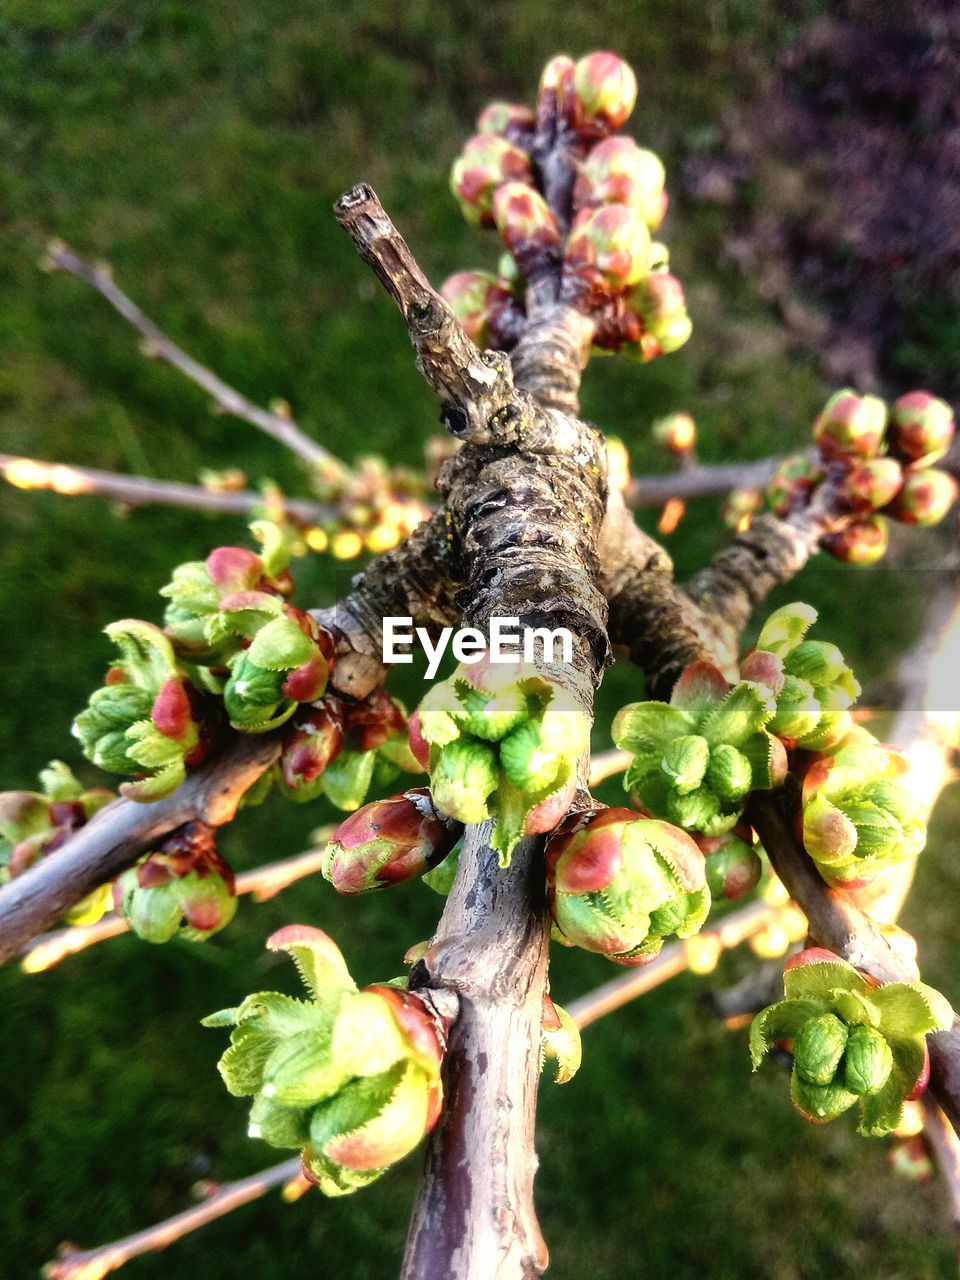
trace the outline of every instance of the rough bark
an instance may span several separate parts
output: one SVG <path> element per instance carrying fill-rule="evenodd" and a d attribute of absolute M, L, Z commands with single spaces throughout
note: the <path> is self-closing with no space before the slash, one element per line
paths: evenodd
<path fill-rule="evenodd" d="M 556 280 L 537 280 L 528 293 L 529 328 L 510 361 L 504 355 L 478 351 L 426 280 L 369 188 L 360 185 L 337 202 L 337 217 L 404 314 L 425 378 L 444 401 L 443 420 L 466 445 L 445 467 L 440 482 L 450 523 L 461 550 L 466 585 L 457 598 L 466 624 L 484 628 L 493 616 L 518 618 L 520 626 L 568 627 L 575 639 L 572 664 L 549 670 L 590 712 L 595 687 L 608 656 L 605 599 L 598 586 L 597 548 L 606 495 L 603 437 L 576 417 L 583 348 L 589 337 L 583 317 L 558 302 Z M 543 896 L 542 839 L 523 840 L 508 870 L 501 869 L 486 826 L 468 829 L 456 879 L 433 945 L 413 977 L 418 986 L 456 991 L 460 1007 L 445 1057 L 446 1098 L 443 1115 L 428 1143 L 425 1174 L 413 1213 L 403 1275 L 408 1280 L 455 1275 L 461 1280 L 510 1280 L 540 1274 L 548 1260 L 533 1206 L 535 1108 L 540 1062 L 540 1023 L 547 968 L 547 926 Z"/>

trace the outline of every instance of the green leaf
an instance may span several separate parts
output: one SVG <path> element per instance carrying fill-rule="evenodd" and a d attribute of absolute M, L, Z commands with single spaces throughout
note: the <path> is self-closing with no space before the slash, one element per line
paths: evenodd
<path fill-rule="evenodd" d="M 261 1139 L 276 1148 L 302 1148 L 309 1140 L 310 1122 L 310 1111 L 277 1103 L 274 1099 L 260 1095 L 255 1100 L 250 1112 L 248 1136 Z"/>
<path fill-rule="evenodd" d="M 266 1011 L 276 1019 L 286 1013 L 292 1018 L 290 1027 L 297 1030 L 302 1029 L 302 1023 L 297 1021 L 303 1008 L 318 1009 L 329 1018 L 338 1011 L 343 995 L 355 992 L 357 988 L 339 948 L 327 934 L 313 926 L 289 925 L 269 936 L 266 945 L 268 950 L 285 952 L 291 956 L 314 1002 L 311 1007 L 286 996 L 269 995 L 273 1003 Z M 267 999 L 268 993 L 261 993 L 260 997 L 249 997 L 240 1008 L 244 1011 L 250 999 Z M 275 1001 L 288 1001 L 296 1008 L 279 1004 Z"/>
<path fill-rule="evenodd" d="M 824 1013 L 825 1005 L 817 1001 L 793 998 L 779 1002 L 764 1009 L 752 1020 L 749 1037 L 751 1057 L 754 1071 L 758 1068 L 764 1056 L 778 1039 L 794 1039 L 805 1022 Z"/>
<path fill-rule="evenodd" d="M 932 1031 L 947 1030 L 952 1025 L 954 1016 L 953 1010 L 946 998 L 932 987 L 919 983 L 889 983 L 873 993 L 872 998 L 880 1013 L 880 1028 L 888 1040 L 898 1041 L 907 1040 Z"/>
<path fill-rule="evenodd" d="M 282 1041 L 274 1047 L 263 1067 L 263 1095 L 283 1105 L 301 1107 L 309 1106 L 331 1096 L 347 1077 L 332 1052 L 333 1029 L 329 1024 L 307 1030 Z"/>
<path fill-rule="evenodd" d="M 249 1096 L 257 1093 L 262 1086 L 264 1067 L 276 1044 L 276 1039 L 252 1025 L 241 1025 L 232 1033 L 230 1045 L 218 1061 L 218 1068 L 227 1089 L 234 1096 Z"/>
<path fill-rule="evenodd" d="M 321 776 L 323 792 L 336 807 L 348 812 L 358 809 L 364 802 L 371 783 L 376 757 L 376 751 L 361 752 L 351 748 L 344 748 L 328 765 Z"/>
<path fill-rule="evenodd" d="M 582 1045 L 579 1029 L 569 1013 L 558 1005 L 553 1005 L 561 1026 L 554 1028 L 544 1028 L 542 1034 L 542 1054 L 544 1061 L 551 1058 L 556 1064 L 554 1082 L 561 1085 L 572 1079 L 581 1065 L 582 1057 Z"/>
<path fill-rule="evenodd" d="M 306 663 L 317 652 L 314 644 L 292 619 L 282 616 L 266 624 L 256 635 L 247 653 L 249 660 L 257 666 L 269 671 L 278 672 L 294 669 Z"/>
<path fill-rule="evenodd" d="M 813 1000 L 830 1007 L 833 1002 L 833 993 L 838 990 L 852 991 L 875 999 L 876 993 L 854 967 L 838 957 L 832 961 L 815 961 L 792 967 L 784 971 L 784 989 L 786 998 Z"/>
<path fill-rule="evenodd" d="M 672 739 L 692 733 L 693 725 L 689 717 L 675 707 L 659 702 L 642 702 L 628 705 L 618 712 L 612 725 L 612 737 L 618 748 L 640 755 L 655 751 L 661 755 Z"/>
<path fill-rule="evenodd" d="M 880 1020 L 880 1013 L 875 1001 L 859 992 L 846 990 L 833 992 L 833 1010 L 850 1026 L 864 1026 L 878 1028 Z"/>
<path fill-rule="evenodd" d="M 811 606 L 802 602 L 796 602 L 781 607 L 768 617 L 761 630 L 756 647 L 782 657 L 791 652 L 801 641 L 818 617 L 817 611 Z"/>
<path fill-rule="evenodd" d="M 863 1095 L 860 1099 L 860 1109 L 858 1131 L 861 1135 L 875 1137 L 884 1136 L 899 1125 L 903 1108 L 903 1093 L 899 1082 L 895 1074 L 891 1073 L 883 1087 L 875 1093 Z"/>
<path fill-rule="evenodd" d="M 742 681 L 733 687 L 721 703 L 710 711 L 704 718 L 699 730 L 712 747 L 725 743 L 738 747 L 745 743 L 762 728 L 775 712 L 775 701 L 768 687 L 754 682 Z"/>
<path fill-rule="evenodd" d="M 121 652 L 121 664 L 133 684 L 150 692 L 156 694 L 167 679 L 176 674 L 176 660 L 170 641 L 160 628 L 150 623 L 137 619 L 121 619 L 104 628 L 105 633 L 114 643 Z"/>
<path fill-rule="evenodd" d="M 836 1082 L 823 1085 L 807 1083 L 794 1071 L 791 1075 L 791 1099 L 796 1110 L 807 1119 L 818 1124 L 828 1123 L 850 1108 L 857 1100 L 857 1096 Z"/>

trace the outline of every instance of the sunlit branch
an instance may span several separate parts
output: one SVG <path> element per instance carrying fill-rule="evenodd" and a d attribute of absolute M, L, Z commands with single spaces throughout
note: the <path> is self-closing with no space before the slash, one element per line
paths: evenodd
<path fill-rule="evenodd" d="M 0 476 L 15 488 L 26 490 L 44 490 L 67 496 L 88 495 L 109 498 L 128 507 L 158 505 L 223 514 L 249 516 L 262 510 L 269 501 L 264 495 L 253 490 L 217 491 L 200 486 L 145 477 L 125 475 L 104 470 L 43 461 L 28 457 L 0 454 Z M 283 512 L 298 521 L 310 524 L 334 518 L 336 513 L 333 507 L 308 500 L 282 497 L 279 501 Z"/>

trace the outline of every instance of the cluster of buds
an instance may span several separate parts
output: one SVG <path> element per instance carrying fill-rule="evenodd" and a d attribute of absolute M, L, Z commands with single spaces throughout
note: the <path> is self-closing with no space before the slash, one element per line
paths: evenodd
<path fill-rule="evenodd" d="M 494 818 L 492 844 L 506 866 L 514 848 L 523 835 L 550 832 L 567 813 L 576 790 L 576 763 L 589 742 L 590 723 L 585 713 L 562 687 L 532 667 L 508 663 L 492 663 L 486 656 L 476 663 L 460 665 L 449 679 L 432 687 L 410 723 L 410 742 L 413 752 L 428 771 L 434 803 L 442 813 L 466 825 Z"/>
<path fill-rule="evenodd" d="M 362 805 L 371 786 L 390 786 L 403 772 L 418 773 L 423 769 L 409 747 L 407 715 L 402 705 L 378 688 L 361 700 L 329 693 L 322 700 L 299 710 L 285 732 L 279 766 L 280 783 L 285 796 L 299 802 L 310 802 L 322 794 L 340 809 L 351 811 Z"/>
<path fill-rule="evenodd" d="M 667 704 L 652 701 L 626 705 L 615 717 L 612 732 L 616 745 L 634 756 L 625 776 L 625 785 L 644 811 L 706 836 L 720 836 L 737 826 L 750 791 L 774 788 L 785 778 L 787 763 L 785 748 L 768 727 L 777 709 L 774 694 L 764 681 L 767 664 L 762 660 L 745 661 L 742 680 L 731 686 L 716 666 L 700 661 L 684 669 Z"/>
<path fill-rule="evenodd" d="M 123 795 L 146 802 L 171 793 L 183 780 L 188 769 L 197 765 L 208 752 L 212 738 L 204 723 L 205 701 L 178 664 L 171 641 L 157 626 L 140 620 L 125 618 L 104 628 L 121 653 L 118 663 L 108 670 L 104 686 L 93 693 L 85 710 L 77 716 L 71 729 L 89 760 L 109 772 L 134 775 L 138 780 L 121 785 Z"/>
<path fill-rule="evenodd" d="M 103 788 L 85 789 L 66 764 L 54 760 L 39 774 L 40 792 L 14 791 L 0 793 L 0 883 L 16 878 L 41 858 L 54 853 L 101 808 L 115 798 L 113 793 Z M 70 909 L 65 918 L 68 924 L 85 925 L 95 923 L 108 910 L 112 900 L 108 884 L 88 895 Z"/>
<path fill-rule="evenodd" d="M 849 735 L 853 725 L 849 709 L 861 692 L 860 686 L 838 648 L 828 642 L 805 640 L 806 633 L 819 616 L 811 606 L 798 602 L 778 608 L 766 621 L 759 636 L 756 650 L 746 658 L 742 669 L 755 668 L 776 697 L 776 712 L 768 726 L 791 749 L 798 747 L 808 750 L 825 751 L 835 747 Z"/>
<path fill-rule="evenodd" d="M 292 588 L 287 540 L 278 525 L 260 521 L 250 527 L 263 545 L 260 555 L 241 547 L 226 546 L 215 549 L 205 561 L 181 565 L 161 593 L 170 599 L 165 614 L 165 629 L 181 658 L 199 667 L 205 687 L 222 696 L 232 727 L 244 732 L 265 732 L 287 721 L 301 703 L 312 703 L 323 696 L 334 660 L 335 642 L 332 634 L 286 600 Z"/>
<path fill-rule="evenodd" d="M 340 894 L 354 894 L 381 888 L 420 876 L 438 867 L 461 837 L 463 826 L 437 811 L 428 789 L 416 788 L 386 799 L 374 801 L 355 812 L 334 832 L 324 854 L 322 874 Z"/>
<path fill-rule="evenodd" d="M 402 543 L 431 514 L 424 500 L 426 488 L 422 477 L 403 467 L 390 467 L 381 457 L 365 456 L 359 458 L 350 471 L 338 465 L 319 475 L 314 483 L 318 498 L 335 509 L 335 518 L 302 530 L 302 539 L 311 550 L 330 553 L 336 560 L 354 559 L 364 551 L 382 553 Z"/>
<path fill-rule="evenodd" d="M 202 941 L 224 928 L 233 918 L 237 905 L 233 872 L 218 851 L 214 829 L 200 820 L 193 820 L 177 830 L 136 866 L 121 874 L 113 885 L 113 904 L 139 938 L 152 943 L 165 943 L 175 935 L 193 941 Z"/>
<path fill-rule="evenodd" d="M 843 527 L 821 539 L 822 548 L 847 563 L 870 564 L 882 558 L 889 541 L 888 517 L 905 524 L 928 526 L 941 522 L 958 496 L 958 486 L 952 475 L 932 465 L 946 454 L 954 435 L 953 413 L 948 404 L 922 389 L 900 396 L 889 408 L 877 397 L 843 389 L 832 396 L 814 422 L 813 432 L 817 447 L 816 460 L 799 454 L 786 459 L 773 475 L 766 491 L 772 511 L 781 517 L 808 504 L 814 490 L 827 479 L 833 481 L 838 507 L 852 518 Z"/>
<path fill-rule="evenodd" d="M 334 661 L 335 640 L 331 632 L 320 626 L 311 616 L 271 594 L 248 591 L 229 596 L 220 608 L 224 624 L 240 638 L 241 649 L 227 660 L 228 675 L 222 687 L 224 706 L 232 726 L 243 732 L 263 733 L 285 723 L 302 703 L 313 703 L 323 696 Z"/>
<path fill-rule="evenodd" d="M 462 271 L 448 280 L 441 291 L 475 342 L 498 349 L 509 350 L 523 331 L 525 285 L 549 271 L 561 272 L 563 300 L 593 318 L 597 350 L 626 350 L 644 361 L 679 348 L 692 332 L 681 285 L 669 272 L 666 247 L 651 241 L 666 212 L 665 174 L 661 159 L 628 136 L 614 133 L 629 117 L 636 99 L 636 80 L 629 65 L 612 52 L 594 52 L 575 62 L 564 54 L 552 58 L 542 74 L 535 113 L 518 103 L 491 103 L 478 117 L 476 134 L 467 141 L 451 172 L 451 188 L 468 222 L 496 227 L 508 251 L 497 275 Z M 563 163 L 576 169 L 568 209 L 550 205 L 542 181 L 550 148 L 563 152 Z"/>
<path fill-rule="evenodd" d="M 393 986 L 377 985 L 358 990 L 335 943 L 319 929 L 292 924 L 276 933 L 266 943 L 270 950 L 287 952 L 295 961 L 311 997 L 305 1001 L 274 992 L 253 993 L 237 1008 L 224 1010 L 205 1019 L 205 1026 L 233 1026 L 231 1044 L 218 1065 L 230 1094 L 253 1098 L 248 1132 L 275 1147 L 301 1149 L 304 1175 L 328 1196 L 347 1194 L 374 1181 L 415 1147 L 437 1122 L 442 1102 L 441 1068 L 445 1029 L 421 997 Z"/>
<path fill-rule="evenodd" d="M 814 761 L 804 777 L 802 796 L 802 835 L 804 845 L 827 884 L 849 889 L 863 887 L 879 872 L 920 854 L 926 842 L 926 827 L 922 807 L 907 789 L 895 782 L 908 769 L 904 759 L 863 730 L 829 756 Z"/>
<path fill-rule="evenodd" d="M 752 1023 L 749 1043 L 755 1071 L 770 1048 L 780 1042 L 793 1042 L 791 1093 L 794 1109 L 811 1122 L 825 1124 L 859 1103 L 859 1132 L 867 1136 L 882 1136 L 899 1127 L 904 1101 L 914 1098 L 925 1089 L 930 1070 L 925 1034 L 950 1028 L 954 1013 L 942 994 L 921 983 L 892 983 L 877 985 L 831 952 L 813 947 L 788 959 L 784 974 L 784 1000 L 761 1011 Z"/>
<path fill-rule="evenodd" d="M 630 808 L 608 808 L 570 815 L 548 841 L 546 851 L 548 901 L 558 941 L 604 955 L 619 964 L 631 966 L 646 964 L 659 952 L 667 936 L 690 937 L 701 929 L 711 905 L 703 855 L 689 835 L 666 822 L 638 817 Z"/>

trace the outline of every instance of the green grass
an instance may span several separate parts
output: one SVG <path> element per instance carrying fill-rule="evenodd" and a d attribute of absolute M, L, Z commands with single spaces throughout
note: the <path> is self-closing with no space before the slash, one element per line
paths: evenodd
<path fill-rule="evenodd" d="M 464 226 L 446 190 L 446 171 L 478 108 L 492 96 L 529 96 L 543 60 L 558 49 L 618 48 L 637 68 L 641 91 L 634 129 L 677 169 L 682 150 L 763 72 L 782 33 L 766 7 L 740 3 L 561 6 L 547 0 L 460 5 L 156 0 L 9 0 L 0 19 L 0 130 L 5 156 L 0 203 L 0 438 L 2 450 L 192 481 L 202 466 L 240 465 L 254 482 L 271 476 L 296 492 L 296 464 L 246 425 L 211 415 L 201 394 L 144 358 L 121 320 L 79 282 L 37 269 L 46 236 L 57 233 L 85 254 L 110 258 L 120 283 L 185 347 L 255 399 L 288 398 L 302 426 L 347 458 L 378 450 L 395 462 L 417 463 L 438 411 L 415 370 L 402 324 L 329 216 L 332 200 L 356 179 L 371 180 L 431 277 L 494 260 L 496 249 Z M 936 1192 L 898 1184 L 885 1168 L 884 1145 L 857 1139 L 846 1119 L 824 1132 L 804 1125 L 789 1109 L 786 1079 L 772 1067 L 751 1078 L 742 1034 L 729 1035 L 700 1011 L 697 980 L 683 979 L 587 1031 L 583 1071 L 563 1091 L 544 1086 L 538 1200 L 559 1277 L 919 1279 L 950 1274 L 951 1248 Z M 64 1238 L 91 1246 L 183 1208 L 198 1177 L 237 1177 L 279 1157 L 246 1137 L 243 1105 L 225 1095 L 214 1067 L 224 1037 L 197 1022 L 263 982 L 293 985 L 293 973 L 263 955 L 266 933 L 292 918 L 320 923 L 343 942 L 361 981 L 397 973 L 405 946 L 432 933 L 439 900 L 417 885 L 351 904 L 312 880 L 259 907 L 245 901 L 227 935 L 202 948 L 115 940 L 36 978 L 0 971 L 5 1050 L 0 1123 L 0 1274 L 30 1277 Z M 52 755 L 80 764 L 68 727 L 107 661 L 101 626 L 121 615 L 158 616 L 157 591 L 172 565 L 243 533 L 239 523 L 147 509 L 119 519 L 100 501 L 0 490 L 0 786 L 24 786 Z M 586 375 L 584 412 L 628 442 L 637 470 L 663 466 L 646 439 L 651 418 L 675 407 L 696 412 L 705 459 L 761 455 L 802 441 L 825 388 L 811 362 L 795 355 L 748 282 L 716 270 L 724 215 L 688 207 L 678 192 L 667 230 L 678 272 L 687 282 L 697 331 L 685 352 L 645 368 L 601 360 Z M 248 1275 L 275 1280 L 309 1269 L 358 1280 L 395 1274 L 417 1172 L 416 1156 L 364 1194 L 333 1203 L 312 1195 L 287 1208 L 274 1197 L 129 1268 L 130 1280 Z M 777 601 L 808 595 L 869 680 L 882 680 L 918 626 L 922 573 L 855 574 L 819 564 Z M 956 874 L 949 861 L 952 808 L 939 820 L 908 916 L 926 938 L 930 979 L 958 998 L 950 965 Z M 231 826 L 225 848 L 239 869 L 299 849 L 328 810 L 271 804 Z M 695 509 L 668 544 L 682 574 L 693 572 L 726 537 L 713 502 Z M 562 1002 L 612 975 L 599 959 L 563 953 L 556 958 L 552 990 Z M 335 598 L 354 568 L 316 559 L 300 573 L 308 602 Z M 600 695 L 598 746 L 613 709 L 640 692 L 635 672 L 615 667 Z M 413 701 L 420 682 L 407 671 L 395 688 Z M 717 980 L 733 979 L 748 959 L 726 959 Z"/>

